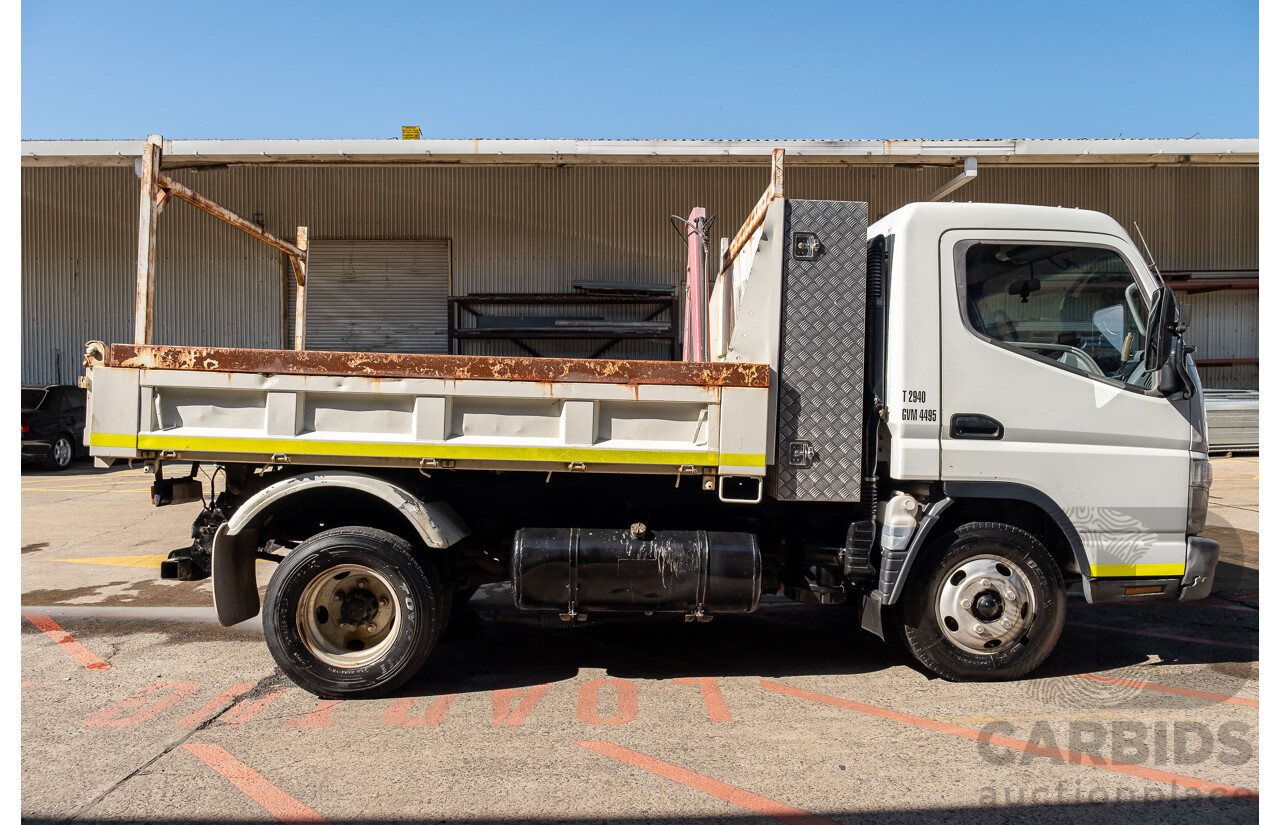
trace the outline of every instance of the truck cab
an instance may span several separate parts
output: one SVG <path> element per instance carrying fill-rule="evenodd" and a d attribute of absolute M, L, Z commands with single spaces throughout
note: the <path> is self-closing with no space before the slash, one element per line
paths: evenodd
<path fill-rule="evenodd" d="M 924 203 L 898 209 L 869 228 L 869 237 L 883 239 L 887 262 L 887 313 L 884 400 L 888 476 L 903 490 L 929 499 L 920 509 L 923 522 L 987 521 L 1026 529 L 1046 544 L 1068 581 L 1078 585 L 1090 602 L 1200 598 L 1208 593 L 1217 556 L 1217 544 L 1195 536 L 1203 529 L 1210 481 L 1201 390 L 1189 358 L 1173 381 L 1147 368 L 1149 320 L 1161 285 L 1123 228 L 1107 215 L 1083 210 L 1018 205 Z M 880 585 L 887 603 L 897 602 L 913 561 L 904 547 L 900 566 L 883 565 Z M 956 603 L 954 641 L 985 649 L 1000 633 L 972 634 L 967 610 Z M 1006 578 L 1015 591 L 1020 582 L 996 572 L 993 583 Z"/>

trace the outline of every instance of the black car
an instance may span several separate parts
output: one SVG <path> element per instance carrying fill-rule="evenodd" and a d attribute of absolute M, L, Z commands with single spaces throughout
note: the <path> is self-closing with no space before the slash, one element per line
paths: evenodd
<path fill-rule="evenodd" d="M 47 470 L 65 470 L 83 450 L 82 446 L 86 417 L 86 391 L 73 385 L 23 386 L 21 393 L 21 405 L 22 463 L 39 461 Z"/>

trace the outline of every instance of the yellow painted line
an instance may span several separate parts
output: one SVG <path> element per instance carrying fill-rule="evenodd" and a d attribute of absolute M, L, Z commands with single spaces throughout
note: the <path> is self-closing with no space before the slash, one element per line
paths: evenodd
<path fill-rule="evenodd" d="M 154 435 L 139 435 L 136 439 L 136 450 L 173 450 L 181 452 L 229 452 L 307 456 L 345 456 L 407 458 L 421 458 L 630 464 L 716 466 L 722 464 L 740 466 L 765 466 L 764 454 L 720 454 L 708 451 L 613 450 L 593 448 L 472 446 L 263 439 Z M 130 438 L 108 434 L 93 434 L 104 440 Z M 103 446 L 134 446 L 114 443 Z"/>
<path fill-rule="evenodd" d="M 167 553 L 157 555 L 145 555 L 110 557 L 93 557 L 69 559 L 56 559 L 48 560 L 56 562 L 88 564 L 159 569 L 162 561 L 168 558 Z M 258 564 L 274 564 L 275 562 L 265 559 L 254 559 Z"/>
<path fill-rule="evenodd" d="M 84 493 L 119 494 L 130 494 L 137 495 L 143 493 L 149 493 L 148 488 L 142 488 L 127 490 L 118 490 L 95 488 L 65 488 L 61 487 L 45 488 L 31 488 L 25 487 L 20 489 L 23 492 L 61 492 Z"/>
<path fill-rule="evenodd" d="M 1126 565 L 1122 564 L 1102 565 L 1090 565 L 1090 575 L 1096 577 L 1134 577 L 1157 576 L 1182 576 L 1185 572 L 1185 563 L 1174 563 L 1172 564 L 1142 564 Z"/>
<path fill-rule="evenodd" d="M 141 555 L 110 557 L 100 557 L 50 560 L 59 562 L 134 567 L 153 568 L 157 569 L 161 567 L 161 562 L 167 558 L 167 553 L 157 555 Z"/>

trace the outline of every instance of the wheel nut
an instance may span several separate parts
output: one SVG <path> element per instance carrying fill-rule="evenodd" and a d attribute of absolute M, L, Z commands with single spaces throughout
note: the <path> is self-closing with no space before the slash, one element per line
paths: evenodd
<path fill-rule="evenodd" d="M 989 579 L 984 577 L 980 583 L 981 587 L 986 588 L 990 586 L 990 582 Z"/>
<path fill-rule="evenodd" d="M 980 624 L 976 624 L 974 627 L 974 632 L 978 635 L 984 635 L 986 632 L 986 628 Z"/>
<path fill-rule="evenodd" d="M 374 623 L 368 623 L 365 628 L 368 632 L 372 633 L 376 631 L 377 627 Z"/>
<path fill-rule="evenodd" d="M 1016 594 L 1014 590 L 1010 589 L 1006 591 L 1006 597 L 1011 600 L 1016 600 Z"/>
<path fill-rule="evenodd" d="M 348 630 L 352 629 L 352 625 L 346 622 L 339 622 L 339 627 L 344 630 Z"/>
<path fill-rule="evenodd" d="M 387 607 L 389 604 L 389 599 L 386 597 L 382 597 L 378 600 L 381 607 Z"/>
<path fill-rule="evenodd" d="M 1001 625 L 1006 629 L 1011 628 L 1012 624 L 1012 620 L 1006 617 L 1002 620 Z"/>
<path fill-rule="evenodd" d="M 971 605 L 971 600 L 967 598 L 961 600 L 960 604 L 961 604 L 962 608 L 968 609 Z"/>
<path fill-rule="evenodd" d="M 363 579 L 358 580 L 356 584 L 359 589 L 367 589 L 368 585 L 367 579 Z"/>
<path fill-rule="evenodd" d="M 341 590 L 335 591 L 335 596 L 339 599 L 343 599 L 346 595 L 345 591 Z"/>

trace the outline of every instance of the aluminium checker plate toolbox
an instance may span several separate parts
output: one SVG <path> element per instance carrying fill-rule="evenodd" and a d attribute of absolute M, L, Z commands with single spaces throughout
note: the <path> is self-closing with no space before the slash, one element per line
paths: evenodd
<path fill-rule="evenodd" d="M 769 494 L 779 500 L 857 502 L 861 499 L 867 302 L 866 261 L 868 210 L 866 202 L 786 199 L 785 203 L 776 430 L 776 459 L 767 479 Z"/>

